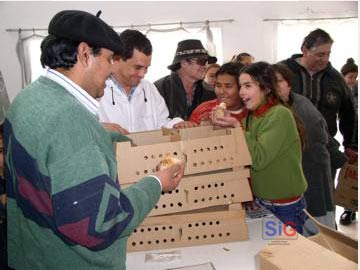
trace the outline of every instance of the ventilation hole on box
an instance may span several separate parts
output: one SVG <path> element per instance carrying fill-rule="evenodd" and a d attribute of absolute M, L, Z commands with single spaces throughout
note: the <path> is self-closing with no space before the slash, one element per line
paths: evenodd
<path fill-rule="evenodd" d="M 132 246 L 136 246 L 136 242 L 132 242 Z"/>
<path fill-rule="evenodd" d="M 171 230 L 174 228 L 170 225 L 169 228 Z"/>
<path fill-rule="evenodd" d="M 216 187 L 218 187 L 218 184 L 216 183 L 213 185 Z"/>
<path fill-rule="evenodd" d="M 219 233 L 218 236 L 221 237 L 222 237 L 222 233 Z"/>
<path fill-rule="evenodd" d="M 219 225 L 220 223 L 220 221 L 216 221 L 216 225 Z"/>
<path fill-rule="evenodd" d="M 140 229 L 141 232 L 145 232 L 144 231 L 143 227 L 142 229 Z"/>
<path fill-rule="evenodd" d="M 144 156 L 144 159 L 147 160 L 148 158 L 148 156 Z"/>
<path fill-rule="evenodd" d="M 138 171 L 136 171 L 136 175 L 140 175 L 140 172 Z"/>
<path fill-rule="evenodd" d="M 220 149 L 224 149 L 223 145 L 220 145 Z"/>
<path fill-rule="evenodd" d="M 136 233 L 137 231 L 137 229 L 136 229 L 132 232 Z"/>
<path fill-rule="evenodd" d="M 205 226 L 206 224 L 206 222 L 202 222 L 202 225 Z"/>
<path fill-rule="evenodd" d="M 208 163 L 211 164 L 212 164 L 212 160 L 209 160 Z"/>
<path fill-rule="evenodd" d="M 188 240 L 191 240 L 192 239 L 190 235 L 188 238 Z"/>
<path fill-rule="evenodd" d="M 159 154 L 159 158 L 162 158 L 164 156 L 161 154 Z"/>
<path fill-rule="evenodd" d="M 203 189 L 205 189 L 205 186 L 203 185 L 200 187 Z"/>
<path fill-rule="evenodd" d="M 177 152 L 173 152 L 173 155 L 177 156 L 178 153 Z"/>
<path fill-rule="evenodd" d="M 175 242 L 175 239 L 173 238 L 171 238 L 171 242 Z"/>
<path fill-rule="evenodd" d="M 205 200 L 205 198 L 202 198 L 201 201 L 204 202 Z"/>
<path fill-rule="evenodd" d="M 225 158 L 223 158 L 223 161 L 226 162 L 228 160 Z"/>
<path fill-rule="evenodd" d="M 203 238 L 206 239 L 207 237 L 207 235 L 203 235 Z"/>
<path fill-rule="evenodd" d="M 170 203 L 170 207 L 173 207 L 175 205 L 172 203 Z"/>
<path fill-rule="evenodd" d="M 227 231 L 226 236 L 230 236 L 230 233 L 228 232 Z"/>
<path fill-rule="evenodd" d="M 220 161 L 220 159 L 217 159 L 216 162 L 219 163 Z"/>
<path fill-rule="evenodd" d="M 211 188 L 211 184 L 208 184 L 208 188 Z"/>
<path fill-rule="evenodd" d="M 221 198 L 218 196 L 216 196 L 216 199 L 219 200 Z"/>
<path fill-rule="evenodd" d="M 197 239 L 199 239 L 199 236 L 194 237 Z"/>
<path fill-rule="evenodd" d="M 205 150 L 202 148 L 200 148 L 200 152 L 203 152 Z"/>
<path fill-rule="evenodd" d="M 148 241 L 148 245 L 151 245 L 152 242 L 150 241 Z"/>
<path fill-rule="evenodd" d="M 163 191 L 160 193 L 163 195 L 166 193 Z"/>
<path fill-rule="evenodd" d="M 155 155 L 153 153 L 151 156 L 152 159 L 155 159 Z"/>
<path fill-rule="evenodd" d="M 197 162 L 193 163 L 193 167 L 197 167 L 197 163 L 195 163 Z"/>
<path fill-rule="evenodd" d="M 144 174 L 147 174 L 148 172 L 148 170 L 144 170 Z"/>
<path fill-rule="evenodd" d="M 155 205 L 155 209 L 158 209 L 158 205 Z"/>
<path fill-rule="evenodd" d="M 231 155 L 230 160 L 232 160 L 233 162 L 234 159 Z"/>
<path fill-rule="evenodd" d="M 195 223 L 195 227 L 198 227 L 199 225 L 199 223 Z"/>
<path fill-rule="evenodd" d="M 195 198 L 194 203 L 197 203 L 199 201 L 196 199 Z"/>
<path fill-rule="evenodd" d="M 148 230 L 150 233 L 152 229 L 150 228 L 148 228 Z"/>
<path fill-rule="evenodd" d="M 158 231 L 158 227 L 155 227 L 155 231 Z"/>
<path fill-rule="evenodd" d="M 175 192 L 178 193 L 179 193 L 179 189 L 176 189 Z"/>
<path fill-rule="evenodd" d="M 210 147 L 207 147 L 207 151 L 210 151 L 211 150 Z"/>
<path fill-rule="evenodd" d="M 182 203 L 180 201 L 178 204 L 179 207 L 182 207 Z"/>
<path fill-rule="evenodd" d="M 163 225 L 162 230 L 166 230 L 166 227 L 164 226 Z"/>
<path fill-rule="evenodd" d="M 192 226 L 192 224 L 188 224 L 188 227 L 191 228 Z"/>
<path fill-rule="evenodd" d="M 224 183 L 223 182 L 219 185 L 224 186 Z"/>
<path fill-rule="evenodd" d="M 195 149 L 192 150 L 194 151 L 192 152 L 197 153 L 197 150 Z"/>
<path fill-rule="evenodd" d="M 195 188 L 194 186 L 194 190 L 198 190 L 198 189 L 197 185 Z"/>
<path fill-rule="evenodd" d="M 223 195 L 224 198 L 228 198 L 227 197 L 226 193 L 225 195 Z"/>
<path fill-rule="evenodd" d="M 211 238 L 214 238 L 216 236 L 213 234 L 211 234 Z"/>
<path fill-rule="evenodd" d="M 172 191 L 169 191 L 168 194 L 172 194 Z"/>
<path fill-rule="evenodd" d="M 217 146 L 214 146 L 214 150 L 217 150 Z"/>
<path fill-rule="evenodd" d="M 211 221 L 210 220 L 209 225 L 213 225 L 213 222 Z"/>
<path fill-rule="evenodd" d="M 202 160 L 200 164 L 202 165 L 205 165 L 205 162 L 203 161 Z"/>
<path fill-rule="evenodd" d="M 210 198 L 207 200 L 212 201 L 212 197 L 208 197 Z"/>
<path fill-rule="evenodd" d="M 166 208 L 166 205 L 164 204 L 163 203 L 162 208 Z"/>
<path fill-rule="evenodd" d="M 140 241 L 139 244 L 142 245 L 143 245 L 143 241 Z"/>
<path fill-rule="evenodd" d="M 167 241 L 167 239 L 163 239 L 163 242 L 166 243 Z"/>
<path fill-rule="evenodd" d="M 158 244 L 161 242 L 158 240 L 155 241 L 157 245 Z"/>
<path fill-rule="evenodd" d="M 236 196 L 233 194 L 231 194 L 231 197 L 234 198 Z"/>

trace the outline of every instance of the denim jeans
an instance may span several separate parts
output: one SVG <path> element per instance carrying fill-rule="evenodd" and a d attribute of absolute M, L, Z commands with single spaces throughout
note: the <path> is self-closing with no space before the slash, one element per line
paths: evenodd
<path fill-rule="evenodd" d="M 306 219 L 306 214 L 302 211 L 306 208 L 304 196 L 301 199 L 293 204 L 285 205 L 274 204 L 259 198 L 256 199 L 256 202 L 264 207 L 274 214 L 274 216 L 278 218 L 281 222 L 294 228 L 298 233 L 303 234 L 303 226 Z"/>

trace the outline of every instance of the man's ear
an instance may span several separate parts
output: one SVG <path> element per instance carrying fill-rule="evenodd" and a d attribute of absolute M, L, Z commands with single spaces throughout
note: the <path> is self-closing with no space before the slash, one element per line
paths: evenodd
<path fill-rule="evenodd" d="M 81 42 L 78 47 L 77 54 L 78 62 L 82 64 L 85 68 L 86 67 L 89 65 L 89 61 L 91 53 L 91 49 L 89 45 L 87 43 L 83 42 Z"/>

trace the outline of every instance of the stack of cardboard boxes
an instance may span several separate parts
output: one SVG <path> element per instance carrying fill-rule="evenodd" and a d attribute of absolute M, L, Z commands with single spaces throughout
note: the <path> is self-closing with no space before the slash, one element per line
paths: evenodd
<path fill-rule="evenodd" d="M 248 180 L 251 160 L 241 128 L 221 129 L 214 129 L 210 126 L 178 130 L 162 130 L 130 134 L 131 142 L 121 142 L 116 145 L 119 178 L 123 188 L 156 171 L 156 167 L 165 156 L 169 155 L 185 160 L 186 164 L 184 177 L 177 188 L 171 192 L 163 193 L 158 203 L 141 225 L 133 232 L 128 241 L 128 251 L 138 251 L 217 243 L 244 240 L 248 239 L 248 233 L 245 221 L 245 213 L 241 206 L 241 202 L 253 200 Z"/>

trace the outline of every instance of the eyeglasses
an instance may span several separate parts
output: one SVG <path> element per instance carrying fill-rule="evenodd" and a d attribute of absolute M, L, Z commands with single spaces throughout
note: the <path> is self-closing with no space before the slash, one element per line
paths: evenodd
<path fill-rule="evenodd" d="M 193 58 L 189 59 L 190 62 L 194 62 L 199 65 L 202 66 L 204 66 L 208 64 L 208 59 L 206 58 Z"/>

